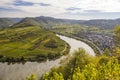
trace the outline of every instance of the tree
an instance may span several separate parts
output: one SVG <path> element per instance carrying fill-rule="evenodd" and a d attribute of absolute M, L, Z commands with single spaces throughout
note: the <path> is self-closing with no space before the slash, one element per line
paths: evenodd
<path fill-rule="evenodd" d="M 104 55 L 109 56 L 110 56 L 110 52 L 108 48 L 106 48 L 104 52 Z"/>
<path fill-rule="evenodd" d="M 56 40 L 52 39 L 51 39 L 47 41 L 44 46 L 46 47 L 53 48 L 57 48 L 58 46 Z"/>
<path fill-rule="evenodd" d="M 118 26 L 115 26 L 114 31 L 114 41 L 116 45 L 116 46 L 120 47 L 120 25 L 116 25 Z"/>
<path fill-rule="evenodd" d="M 42 80 L 64 80 L 62 73 L 52 72 L 51 73 L 47 73 L 43 76 Z"/>
<path fill-rule="evenodd" d="M 37 78 L 35 74 L 31 74 L 33 75 L 27 77 L 26 80 L 37 80 Z"/>

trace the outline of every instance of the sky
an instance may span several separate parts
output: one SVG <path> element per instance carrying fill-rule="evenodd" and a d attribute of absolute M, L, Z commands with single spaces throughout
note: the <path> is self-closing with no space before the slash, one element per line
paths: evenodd
<path fill-rule="evenodd" d="M 0 17 L 10 17 L 14 18 L 19 17 L 17 18 L 30 17 L 47 16 L 51 17 L 67 19 L 85 20 L 94 19 L 113 19 L 120 18 L 120 0 L 0 0 Z"/>

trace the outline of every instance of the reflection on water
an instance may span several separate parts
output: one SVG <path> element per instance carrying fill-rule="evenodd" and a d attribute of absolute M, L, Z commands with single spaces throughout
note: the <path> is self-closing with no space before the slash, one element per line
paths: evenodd
<path fill-rule="evenodd" d="M 49 70 L 51 70 L 49 69 L 55 66 L 56 66 L 60 65 L 57 63 L 59 63 L 59 59 L 58 59 L 54 61 L 49 61 L 41 63 L 33 62 L 27 62 L 23 65 L 24 64 L 17 64 L 19 63 L 13 64 L 8 65 L 7 63 L 0 63 L 0 76 L 2 80 L 24 80 L 26 76 L 30 75 L 34 73 L 38 76 L 38 78 L 44 73 Z"/>
<path fill-rule="evenodd" d="M 40 63 L 34 62 L 27 62 L 24 64 L 20 63 L 22 64 L 18 64 L 18 63 L 8 65 L 7 63 L 0 63 L 0 80 L 25 80 L 26 76 L 30 75 L 34 73 L 36 74 L 39 79 L 42 75 L 43 74 L 51 69 L 53 67 L 61 65 L 59 64 L 62 59 L 66 57 L 64 56 L 60 58 L 53 61 L 48 61 Z M 78 48 L 82 48 L 86 50 L 86 52 L 90 53 L 89 54 L 94 56 L 95 55 L 93 49 L 89 46 L 83 42 L 67 37 L 59 35 L 56 36 L 58 36 L 63 40 L 67 42 L 71 47 L 70 52 L 71 55 L 75 49 L 76 51 Z"/>

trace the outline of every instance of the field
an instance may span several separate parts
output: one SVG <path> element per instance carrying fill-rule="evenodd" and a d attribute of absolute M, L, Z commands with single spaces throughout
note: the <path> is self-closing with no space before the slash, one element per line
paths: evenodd
<path fill-rule="evenodd" d="M 59 38 L 53 33 L 49 31 L 45 30 L 40 27 L 34 26 L 28 26 L 30 27 L 18 28 L 14 28 L 8 29 L 8 28 L 1 31 L 0 32 L 0 58 L 1 56 L 0 60 L 2 61 L 6 61 L 13 60 L 17 61 L 22 58 L 23 60 L 23 58 L 28 60 L 28 59 L 33 61 L 37 59 L 38 60 L 43 60 L 49 58 L 49 59 L 53 59 L 57 57 L 59 57 L 64 54 L 68 52 L 61 53 L 62 51 L 63 50 L 64 50 L 66 43 Z M 18 60 L 15 60 L 16 59 Z"/>

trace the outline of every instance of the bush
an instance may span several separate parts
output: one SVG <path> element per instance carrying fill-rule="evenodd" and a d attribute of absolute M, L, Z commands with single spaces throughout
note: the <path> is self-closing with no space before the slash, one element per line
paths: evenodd
<path fill-rule="evenodd" d="M 44 46 L 46 47 L 53 48 L 57 48 L 58 47 L 57 43 L 54 39 L 50 39 L 50 40 L 46 42 Z"/>
<path fill-rule="evenodd" d="M 58 69 L 53 69 L 51 72 L 47 73 L 44 75 L 43 76 L 43 80 L 120 80 L 120 65 L 118 61 L 118 57 L 104 56 L 106 55 L 102 56 L 96 57 L 93 58 L 97 61 L 94 63 L 92 62 L 94 62 L 92 58 L 90 56 L 86 55 L 84 51 L 82 50 L 78 50 L 80 51 L 76 52 L 72 59 L 68 64 L 61 68 L 62 67 L 56 68 Z"/>

